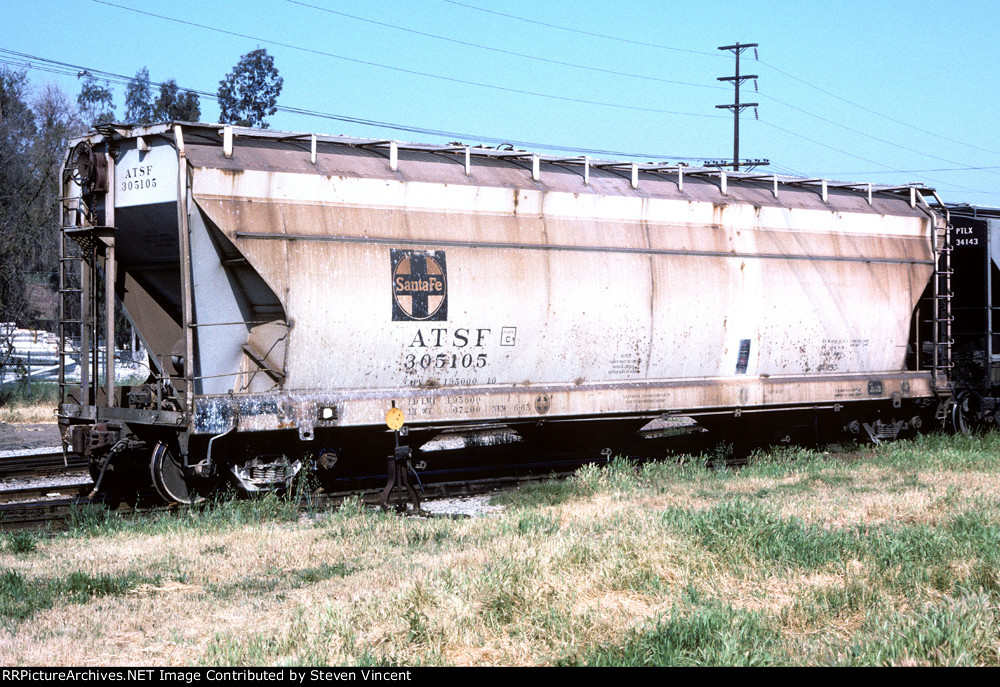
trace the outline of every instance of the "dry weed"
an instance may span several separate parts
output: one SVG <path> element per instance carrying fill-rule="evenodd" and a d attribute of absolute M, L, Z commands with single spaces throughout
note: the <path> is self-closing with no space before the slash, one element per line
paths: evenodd
<path fill-rule="evenodd" d="M 0 405 L 0 423 L 42 423 L 55 421 L 55 404 L 51 402 L 44 402 L 25 405 Z"/>

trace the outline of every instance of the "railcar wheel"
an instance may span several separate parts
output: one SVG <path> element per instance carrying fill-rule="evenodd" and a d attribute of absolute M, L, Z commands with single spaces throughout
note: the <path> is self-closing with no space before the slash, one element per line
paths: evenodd
<path fill-rule="evenodd" d="M 967 391 L 964 391 L 959 393 L 952 405 L 950 416 L 951 424 L 953 431 L 965 435 L 970 435 L 973 430 L 974 415 L 972 409 L 971 398 L 972 394 Z"/>
<path fill-rule="evenodd" d="M 163 442 L 159 442 L 154 449 L 150 462 L 150 469 L 153 483 L 156 490 L 163 499 L 169 503 L 179 503 L 188 504 L 197 502 L 204 499 L 204 495 L 210 491 L 212 486 L 209 481 L 195 476 L 186 474 L 180 460 L 176 449 Z"/>

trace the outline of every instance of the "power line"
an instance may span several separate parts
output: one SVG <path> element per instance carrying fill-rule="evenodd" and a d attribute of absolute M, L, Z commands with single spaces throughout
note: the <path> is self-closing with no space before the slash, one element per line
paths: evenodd
<path fill-rule="evenodd" d="M 634 45 L 669 51 L 718 57 L 720 56 L 714 53 L 688 49 L 679 48 L 658 44 L 645 42 L 604 34 L 587 31 L 549 23 L 526 18 L 480 7 L 453 0 L 444 0 L 444 2 L 469 9 L 532 24 L 587 36 L 611 40 Z"/>
<path fill-rule="evenodd" d="M 481 49 L 538 61 L 633 78 L 645 79 L 675 84 L 708 86 L 662 79 L 641 75 L 598 68 L 500 49 L 398 26 L 321 7 L 298 0 L 285 0 L 290 3 L 373 24 L 449 42 Z M 761 94 L 775 102 L 850 132 L 914 153 L 953 164 L 962 164 L 956 161 L 926 153 L 864 132 L 813 113 L 767 94 Z M 616 37 L 579 30 L 477 7 L 453 0 L 444 0 L 451 4 L 520 21 L 536 24 L 546 27 L 614 40 L 626 40 Z M 740 109 L 754 105 L 742 105 L 738 102 L 739 84 L 744 80 L 756 77 L 744 77 L 738 81 L 739 54 L 737 52 L 737 77 L 720 79 L 734 80 L 737 96 L 736 105 L 717 106 L 734 110 L 735 123 L 734 149 L 738 151 L 738 117 Z M 679 51 L 682 49 L 672 47 L 635 41 L 626 41 L 649 47 L 656 47 Z M 776 68 L 770 67 L 803 83 L 809 83 Z M 738 153 L 734 152 L 734 165 L 738 165 Z M 756 47 L 755 43 L 742 48 Z M 819 89 L 823 92 L 833 95 L 827 91 Z M 992 168 L 981 168 L 988 171 Z M 738 50 L 740 46 L 733 46 Z M 846 102 L 852 102 L 842 98 Z"/>
<path fill-rule="evenodd" d="M 195 27 L 228 35 L 272 44 L 314 54 L 321 55 L 352 62 L 424 77 L 437 79 L 464 84 L 527 95 L 583 104 L 597 105 L 637 111 L 651 112 L 661 114 L 668 114 L 684 116 L 691 116 L 716 118 L 719 116 L 707 114 L 671 111 L 654 108 L 627 105 L 619 103 L 609 103 L 605 102 L 571 98 L 544 93 L 540 93 L 532 91 L 528 91 L 490 84 L 463 80 L 445 76 L 412 70 L 366 61 L 295 45 L 248 35 L 226 30 L 211 26 L 204 25 L 193 22 L 174 18 L 140 10 L 102 0 L 94 0 L 94 2 L 105 5 L 164 20 Z M 444 0 L 451 4 L 488 13 L 537 24 L 551 28 L 616 40 L 622 40 L 626 42 L 634 43 L 666 49 L 710 55 L 712 54 L 699 51 L 692 51 L 660 45 L 644 43 L 640 41 L 632 41 L 628 39 L 621 39 L 617 37 L 577 30 L 545 22 L 541 22 L 481 8 L 454 0 Z M 865 136 L 876 139 L 912 152 L 925 155 L 928 155 L 882 139 L 878 139 L 862 132 L 858 131 L 811 113 L 802 109 L 777 100 L 772 97 L 775 101 L 798 110 L 832 124 Z M 793 76 L 766 63 L 762 63 L 790 77 L 812 86 L 803 80 Z M 392 25 L 382 24 L 402 30 L 411 31 L 411 30 Z M 806 137 L 784 130 L 787 133 L 798 136 L 807 140 L 811 140 Z M 954 161 L 932 156 L 928 156 L 945 161 L 954 163 Z M 342 13 L 338 13 L 344 16 L 369 21 Z M 314 6 L 300 2 L 296 4 L 313 7 Z M 830 146 L 825 146 L 834 150 L 839 150 Z M 947 139 L 957 143 L 962 143 L 951 139 Z M 865 159 L 858 156 L 853 156 L 863 160 Z M 842 98 L 840 98 L 846 102 L 852 102 Z M 826 93 L 830 92 L 818 89 Z M 533 56 L 524 56 L 526 57 L 533 58 Z M 873 111 L 874 114 L 880 114 Z M 545 60 L 546 58 L 538 58 Z"/>
<path fill-rule="evenodd" d="M 928 135 L 953 143 L 993 154 L 1000 154 L 1000 151 L 985 148 L 954 139 L 916 126 L 869 108 L 817 86 L 786 71 L 780 69 L 764 61 L 760 61 L 761 64 L 787 77 L 799 82 L 824 94 L 877 116 Z"/>
<path fill-rule="evenodd" d="M 776 171 L 776 172 L 793 176 L 805 177 L 809 177 L 810 175 L 793 168 L 777 163 L 772 162 L 768 167 Z"/>
<path fill-rule="evenodd" d="M 573 33 L 622 42 L 640 46 L 678 52 L 683 52 L 707 56 L 719 57 L 719 55 L 707 52 L 679 48 L 662 44 L 637 41 L 616 36 L 591 32 L 535 20 L 479 7 L 455 0 L 442 0 L 450 4 L 519 21 Z M 927 135 L 970 148 L 993 154 L 1000 154 L 998 151 L 971 144 L 936 133 L 882 113 L 836 94 L 760 59 L 760 63 L 776 72 L 836 99 L 869 113 Z"/>
<path fill-rule="evenodd" d="M 246 39 L 308 53 L 332 58 L 372 67 L 469 86 L 473 86 L 507 92 L 579 104 L 596 105 L 634 111 L 683 116 L 714 118 L 719 116 L 709 114 L 671 111 L 661 109 L 560 96 L 467 80 L 393 66 L 344 56 L 319 50 L 227 30 L 211 26 L 145 11 L 101 0 L 91 0 L 95 3 L 159 19 L 235 37 Z"/>
<path fill-rule="evenodd" d="M 612 151 L 600 149 L 585 149 L 532 142 L 525 142 L 452 132 L 434 129 L 410 126 L 291 107 L 280 107 L 279 109 L 292 113 L 358 124 L 365 126 L 388 128 L 408 132 L 457 138 L 467 138 L 485 142 L 508 142 L 529 147 L 553 150 L 581 152 L 591 154 L 657 159 L 702 160 L 707 156 L 692 157 L 659 155 L 659 154 Z M 963 166 L 944 168 L 902 170 L 891 167 L 848 152 L 775 125 L 765 121 L 765 124 L 788 134 L 855 158 L 885 167 L 888 171 L 896 173 L 913 173 L 967 171 L 992 171 L 1000 168 L 993 166 Z M 949 162 L 955 162 L 918 151 L 840 124 L 792 105 L 767 94 L 761 94 L 775 102 L 849 131 L 908 151 Z M 59 68 L 34 66 L 29 62 L 1 61 L 7 64 L 47 72 L 72 76 L 79 66 L 70 66 Z M 106 80 L 121 84 L 127 84 L 132 80 L 128 77 L 91 69 L 102 74 Z M 882 172 L 862 171 L 864 172 L 849 172 L 827 173 L 841 175 L 869 175 L 886 173 Z M 215 100 L 214 94 L 194 90 L 200 95 Z M 771 68 L 809 85 L 808 83 L 776 68 Z M 839 97 L 817 87 L 815 88 L 834 97 Z M 967 190 L 979 193 L 987 192 L 961 187 Z M 796 174 L 803 174 L 791 169 Z"/>
<path fill-rule="evenodd" d="M 318 6 L 299 0 L 285 0 L 289 3 L 368 23 L 456 44 L 537 61 L 613 75 L 673 84 L 719 89 L 715 86 L 664 79 L 643 75 L 606 69 L 551 59 L 539 56 L 516 52 L 429 33 L 366 18 Z M 768 94 L 760 94 L 772 101 L 853 133 L 914 153 L 953 164 L 961 164 L 959 162 L 927 153 L 872 135 L 821 116 L 781 100 Z M 538 22 L 491 10 L 475 7 L 464 3 L 446 0 L 452 4 L 510 18 L 539 24 L 551 28 L 566 30 L 570 29 L 543 22 Z M 738 131 L 738 113 L 736 107 L 744 108 L 752 105 L 741 105 L 737 101 L 737 105 L 718 106 L 734 110 L 734 117 Z M 761 63 L 803 83 L 811 84 L 767 64 Z M 738 133 L 734 136 L 735 141 L 734 145 L 738 150 Z M 614 38 L 607 35 L 584 33 L 607 38 Z M 737 97 L 740 83 L 735 83 Z M 819 90 L 832 96 L 833 94 L 814 86 Z M 737 161 L 739 154 L 734 154 L 734 165 Z M 737 54 L 737 69 L 740 61 Z M 743 77 L 744 80 L 755 77 Z M 945 138 L 956 143 L 961 142 Z M 993 168 L 981 168 L 988 171 Z M 986 149 L 970 146 L 982 150 Z M 846 102 L 852 102 L 842 98 Z"/>
<path fill-rule="evenodd" d="M 836 122 L 825 117 L 818 115 L 774 97 L 766 93 L 760 93 L 760 95 L 779 104 L 840 128 L 870 139 L 919 155 L 933 159 L 961 166 L 961 162 L 942 157 L 908 147 Z M 981 167 L 978 169 L 987 170 L 1000 169 L 1000 167 Z"/>
<path fill-rule="evenodd" d="M 783 128 L 764 120 L 758 120 L 763 124 L 770 127 L 788 134 L 834 151 L 878 166 L 885 167 L 888 172 L 904 174 L 909 172 L 907 172 L 849 152 L 814 139 Z M 928 181 L 932 181 L 936 184 L 944 184 L 957 189 L 978 193 L 992 193 L 958 185 L 950 182 L 945 182 L 927 177 L 925 177 Z"/>
<path fill-rule="evenodd" d="M 484 136 L 473 134 L 398 124 L 289 106 L 278 106 L 278 111 L 342 122 L 432 136 L 497 144 L 509 143 L 524 148 L 607 156 L 656 160 L 700 161 L 720 156 L 701 156 L 693 157 L 572 147 Z M 0 63 L 28 69 L 70 76 L 78 76 L 83 70 L 114 84 L 126 85 L 132 81 L 131 77 L 86 66 L 68 63 L 0 48 L 0 52 L 15 56 L 20 59 L 0 59 Z M 895 168 L 833 146 L 765 121 L 759 120 L 765 125 L 787 134 L 859 160 L 885 168 L 884 172 L 859 172 L 858 175 L 893 173 L 904 174 L 943 171 L 972 171 L 991 168 L 970 167 L 946 168 L 930 170 L 904 170 Z M 978 194 L 994 195 L 995 193 L 957 185 L 939 180 L 927 179 L 938 184 Z M 212 100 L 217 100 L 217 94 L 177 86 Z M 777 170 L 785 169 L 799 176 L 811 176 L 800 171 L 777 164 L 770 164 Z M 150 81 L 151 85 L 158 86 L 162 83 Z M 41 62 L 42 67 L 34 63 Z"/>
<path fill-rule="evenodd" d="M 602 149 L 592 149 L 485 136 L 474 134 L 405 125 L 290 106 L 277 106 L 278 110 L 282 112 L 343 122 L 425 135 L 469 140 L 481 143 L 509 144 L 521 147 L 591 155 L 658 160 L 700 161 L 714 156 L 682 156 L 640 152 L 626 152 Z M 28 69 L 71 76 L 75 76 L 84 71 L 111 83 L 126 85 L 132 81 L 131 77 L 86 66 L 67 63 L 0 48 L 0 53 L 13 55 L 19 59 L 0 58 L 1 63 Z M 218 96 L 212 93 L 178 86 L 182 90 L 186 90 L 214 101 L 218 101 Z M 151 86 L 161 86 L 160 82 L 150 81 Z M 39 61 L 44 66 L 39 66 L 34 63 Z"/>
<path fill-rule="evenodd" d="M 962 166 L 955 167 L 928 169 L 899 170 L 900 172 L 905 173 L 947 172 L 954 171 L 971 171 L 994 170 L 1000 170 L 1000 166 Z M 845 172 L 827 173 L 838 175 L 858 175 L 881 174 L 885 172 L 860 171 L 858 172 Z"/>
<path fill-rule="evenodd" d="M 350 14 L 315 5 L 299 0 L 286 0 L 288 3 L 367 23 L 433 39 L 492 52 L 540 62 L 611 75 L 669 84 L 717 90 L 724 90 L 717 86 L 709 84 L 688 82 L 608 69 L 548 58 L 504 49 L 417 30 Z"/>
<path fill-rule="evenodd" d="M 797 133 L 771 123 L 761 118 L 759 122 L 767 126 L 782 132 L 813 143 L 842 154 L 873 164 L 885 167 L 887 171 L 898 172 L 902 171 L 872 160 L 853 154 L 849 152 L 814 139 Z"/>

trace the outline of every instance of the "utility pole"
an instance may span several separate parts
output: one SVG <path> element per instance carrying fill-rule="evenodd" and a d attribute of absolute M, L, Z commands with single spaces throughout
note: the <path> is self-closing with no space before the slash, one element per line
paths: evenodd
<path fill-rule="evenodd" d="M 735 76 L 718 78 L 719 81 L 729 81 L 733 83 L 735 90 L 734 104 L 722 105 L 717 105 L 716 109 L 728 109 L 734 113 L 734 149 L 732 166 L 735 172 L 740 170 L 739 147 L 739 116 L 741 111 L 749 107 L 757 107 L 759 103 L 750 103 L 740 104 L 740 86 L 745 81 L 758 78 L 757 75 L 740 75 L 740 56 L 745 50 L 758 47 L 758 43 L 748 44 L 742 44 L 736 43 L 735 45 L 723 46 L 717 49 L 730 51 L 735 54 Z"/>

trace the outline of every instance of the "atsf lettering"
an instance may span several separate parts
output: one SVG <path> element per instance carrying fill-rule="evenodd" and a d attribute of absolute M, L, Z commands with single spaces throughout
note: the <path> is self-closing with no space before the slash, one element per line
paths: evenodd
<path fill-rule="evenodd" d="M 152 177 L 152 165 L 146 165 L 144 166 L 140 166 L 128 168 L 125 171 L 125 179 L 136 179 L 144 177 Z"/>
<path fill-rule="evenodd" d="M 446 328 L 434 328 L 427 330 L 418 330 L 408 348 L 435 348 L 450 347 L 463 348 L 469 346 L 476 348 L 484 347 L 484 341 L 492 330 L 488 328 L 479 328 L 475 329 L 465 328 L 460 328 L 453 330 Z"/>
<path fill-rule="evenodd" d="M 157 180 L 153 175 L 153 170 L 152 165 L 145 165 L 127 168 L 126 167 L 124 176 L 121 181 L 120 190 L 125 191 L 138 190 L 151 188 L 155 188 Z"/>

